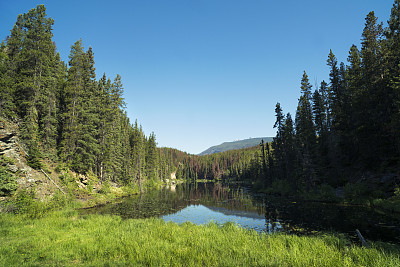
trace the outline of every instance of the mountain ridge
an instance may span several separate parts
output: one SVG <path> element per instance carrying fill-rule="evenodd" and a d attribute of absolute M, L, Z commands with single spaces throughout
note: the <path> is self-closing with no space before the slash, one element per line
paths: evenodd
<path fill-rule="evenodd" d="M 255 138 L 252 138 L 241 140 L 229 142 L 225 142 L 219 145 L 213 146 L 209 148 L 198 154 L 199 156 L 212 154 L 226 151 L 230 150 L 246 148 L 254 146 L 260 144 L 261 140 L 264 140 L 264 142 L 271 142 L 273 141 L 273 137 L 259 137 Z"/>

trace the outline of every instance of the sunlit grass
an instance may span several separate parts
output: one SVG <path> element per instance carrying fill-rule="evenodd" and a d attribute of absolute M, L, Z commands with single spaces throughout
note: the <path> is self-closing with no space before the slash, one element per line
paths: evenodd
<path fill-rule="evenodd" d="M 0 215 L 0 266 L 45 265 L 77 265 L 92 266 L 115 265 L 152 266 L 400 266 L 399 250 L 397 246 L 374 244 L 368 249 L 352 245 L 344 238 L 330 235 L 314 237 L 302 237 L 280 234 L 266 235 L 243 229 L 231 223 L 221 227 L 214 224 L 199 226 L 189 223 L 179 225 L 156 219 L 134 220 L 124 220 L 116 216 L 93 215 L 80 217 L 75 210 L 66 210 L 50 214 L 42 218 L 34 220 L 26 219 L 26 217 L 7 214 Z"/>

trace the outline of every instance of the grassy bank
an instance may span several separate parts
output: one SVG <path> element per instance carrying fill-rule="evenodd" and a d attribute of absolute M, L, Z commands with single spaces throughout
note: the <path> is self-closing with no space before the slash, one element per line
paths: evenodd
<path fill-rule="evenodd" d="M 157 219 L 135 220 L 123 220 L 119 217 L 97 215 L 82 217 L 78 216 L 77 212 L 72 209 L 50 213 L 39 219 L 29 219 L 22 215 L 0 214 L 0 266 L 47 265 L 75 265 L 96 266 L 101 265 L 168 266 L 400 266 L 399 247 L 375 243 L 370 248 L 363 248 L 352 245 L 344 238 L 335 236 L 303 237 L 284 235 L 260 235 L 253 231 L 248 231 L 229 223 L 222 227 L 212 224 L 205 226 L 198 226 L 188 223 L 181 225 L 166 223 Z"/>

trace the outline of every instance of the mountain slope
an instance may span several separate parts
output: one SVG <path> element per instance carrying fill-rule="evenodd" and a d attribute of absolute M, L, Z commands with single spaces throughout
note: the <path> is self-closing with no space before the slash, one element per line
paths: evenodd
<path fill-rule="evenodd" d="M 225 142 L 219 145 L 215 146 L 213 146 L 202 152 L 197 155 L 203 156 L 201 155 L 207 155 L 230 150 L 239 149 L 256 146 L 256 145 L 260 144 L 261 140 L 264 140 L 264 142 L 272 142 L 273 138 L 274 137 L 260 137 L 258 138 L 253 138 L 242 140 L 230 142 Z"/>

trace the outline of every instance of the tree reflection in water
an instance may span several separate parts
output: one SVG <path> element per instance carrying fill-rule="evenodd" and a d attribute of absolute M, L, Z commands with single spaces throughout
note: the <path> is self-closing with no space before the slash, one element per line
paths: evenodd
<path fill-rule="evenodd" d="M 346 233 L 355 238 L 355 229 L 359 229 L 367 239 L 389 241 L 400 243 L 400 217 L 395 214 L 385 214 L 372 209 L 371 208 L 308 202 L 295 202 L 291 200 L 254 194 L 237 184 L 209 183 L 200 183 L 185 183 L 159 190 L 151 190 L 142 194 L 123 199 L 117 202 L 86 210 L 82 210 L 82 214 L 95 213 L 119 215 L 123 218 L 140 218 L 159 217 L 180 223 L 187 221 L 202 224 L 212 220 L 218 223 L 223 223 L 227 221 L 233 221 L 245 227 L 269 233 L 280 231 L 291 233 L 310 234 L 316 231 L 332 231 Z"/>

